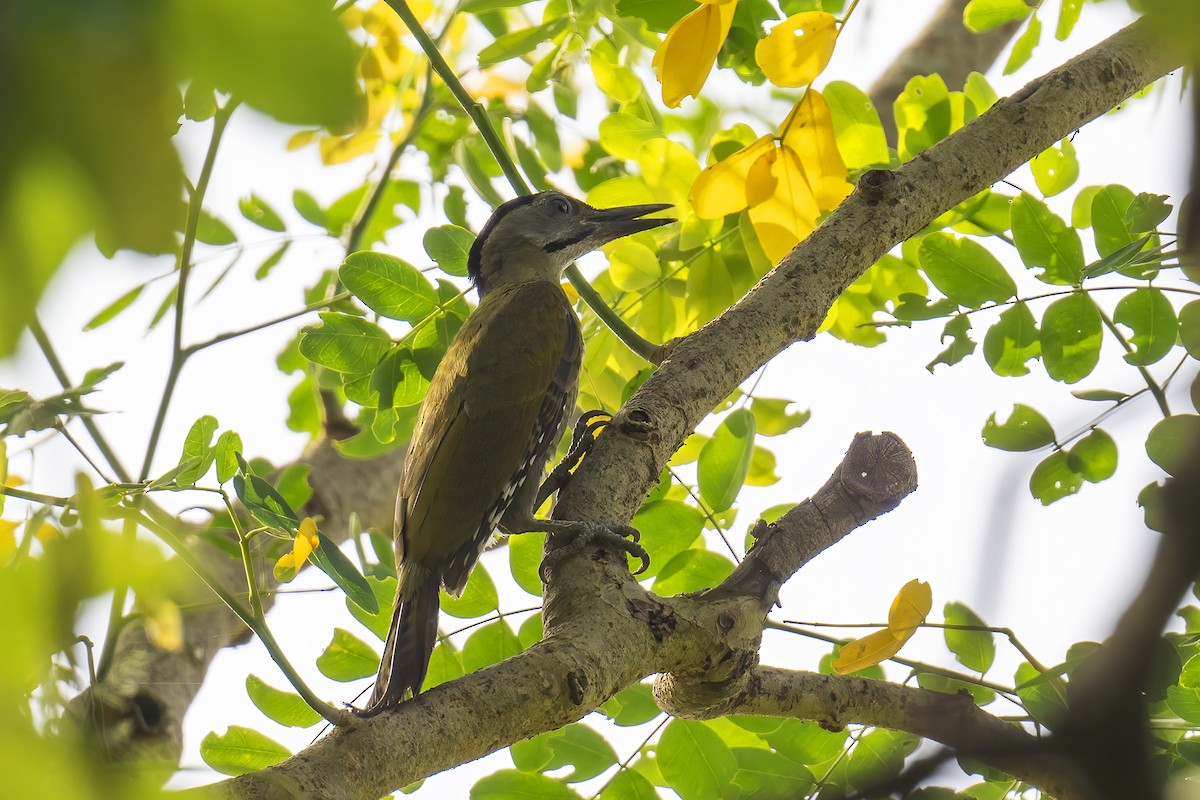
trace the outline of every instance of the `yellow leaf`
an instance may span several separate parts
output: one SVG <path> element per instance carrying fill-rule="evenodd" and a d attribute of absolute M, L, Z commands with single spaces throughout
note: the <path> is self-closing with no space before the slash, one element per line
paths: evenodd
<path fill-rule="evenodd" d="M 362 18 L 362 25 L 363 29 L 381 39 L 388 38 L 399 39 L 404 32 L 403 24 L 398 15 L 386 2 L 376 2 L 373 6 L 365 11 Z"/>
<path fill-rule="evenodd" d="M 159 649 L 166 652 L 179 653 L 183 646 L 183 623 L 181 611 L 175 603 L 168 599 L 162 599 L 144 613 L 145 629 L 148 640 Z"/>
<path fill-rule="evenodd" d="M 300 524 L 297 535 L 294 540 L 292 550 L 280 557 L 273 568 L 274 576 L 281 582 L 290 582 L 307 561 L 308 557 L 319 544 L 319 538 L 315 521 L 310 517 L 306 517 Z"/>
<path fill-rule="evenodd" d="M 798 87 L 811 83 L 827 66 L 835 46 L 838 34 L 835 16 L 825 12 L 812 11 L 795 14 L 774 27 L 769 34 L 758 42 L 755 51 L 755 60 L 768 79 L 778 87 Z"/>
<path fill-rule="evenodd" d="M 686 96 L 696 97 L 703 86 L 732 24 L 737 0 L 728 0 L 720 3 L 702 3 L 698 8 L 681 19 L 670 29 L 655 55 L 652 62 L 662 87 L 663 104 L 675 109 Z"/>
<path fill-rule="evenodd" d="M 852 673 L 877 664 L 896 654 L 904 643 L 896 639 L 888 629 L 883 629 L 847 643 L 831 661 L 830 666 L 838 674 Z"/>
<path fill-rule="evenodd" d="M 44 545 L 50 541 L 61 537 L 61 532 L 52 524 L 48 522 L 42 522 L 34 534 L 35 538 Z"/>
<path fill-rule="evenodd" d="M 0 519 L 0 565 L 6 564 L 12 558 L 16 551 L 16 543 L 15 530 L 21 523 L 8 520 Z"/>
<path fill-rule="evenodd" d="M 387 115 L 396 107 L 397 89 L 396 84 L 384 82 L 376 82 L 368 85 L 366 89 L 367 111 L 366 127 L 370 128 L 379 126 Z"/>
<path fill-rule="evenodd" d="M 806 179 L 799 158 L 791 148 L 779 147 L 770 150 L 753 165 L 747 177 L 747 198 L 750 204 L 749 217 L 764 252 L 772 263 L 777 263 L 798 243 L 814 229 L 820 210 Z"/>
<path fill-rule="evenodd" d="M 930 585 L 917 579 L 913 579 L 903 586 L 894 599 L 890 609 L 888 627 L 848 643 L 831 662 L 831 667 L 840 674 L 854 672 L 876 664 L 896 654 L 925 620 L 932 607 L 932 597 Z"/>
<path fill-rule="evenodd" d="M 819 92 L 809 89 L 793 108 L 781 127 L 780 134 L 783 145 L 796 153 L 803 167 L 804 174 L 821 210 L 830 211 L 851 193 L 853 186 L 847 181 L 847 169 L 837 146 L 829 107 Z"/>
<path fill-rule="evenodd" d="M 320 140 L 319 147 L 322 161 L 326 166 L 346 162 L 363 155 L 373 152 L 381 136 L 379 129 L 371 129 L 358 132 L 345 137 L 324 136 Z"/>
<path fill-rule="evenodd" d="M 698 216 L 704 219 L 718 219 L 728 214 L 737 212 L 747 207 L 747 180 L 751 167 L 765 154 L 774 148 L 774 135 L 766 134 L 753 143 L 723 160 L 707 167 L 698 175 L 689 192 L 689 198 Z"/>
<path fill-rule="evenodd" d="M 910 638 L 918 626 L 924 622 L 932 607 L 932 596 L 930 584 L 914 578 L 903 586 L 894 599 L 889 614 L 888 627 L 892 634 L 902 642 Z"/>
<path fill-rule="evenodd" d="M 286 144 L 286 148 L 289 152 L 301 149 L 316 141 L 321 131 L 309 129 L 298 131 L 289 138 Z"/>

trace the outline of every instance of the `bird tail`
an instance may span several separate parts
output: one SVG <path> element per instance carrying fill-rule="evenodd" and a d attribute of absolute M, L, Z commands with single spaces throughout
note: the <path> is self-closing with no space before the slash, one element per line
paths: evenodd
<path fill-rule="evenodd" d="M 431 653 L 436 641 L 439 610 L 439 581 L 436 575 L 430 575 L 422 582 L 413 599 L 396 603 L 377 678 L 369 703 L 361 716 L 372 716 L 397 705 L 410 689 L 415 697 L 420 692 L 429 664 Z"/>

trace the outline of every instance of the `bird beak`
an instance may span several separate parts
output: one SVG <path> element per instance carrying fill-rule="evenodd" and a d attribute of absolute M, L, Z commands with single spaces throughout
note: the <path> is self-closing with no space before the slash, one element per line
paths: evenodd
<path fill-rule="evenodd" d="M 608 241 L 675 222 L 674 218 L 660 218 L 640 219 L 645 215 L 662 211 L 672 208 L 672 204 L 644 204 L 603 209 L 594 209 L 588 217 L 588 222 L 596 226 L 598 237 Z"/>

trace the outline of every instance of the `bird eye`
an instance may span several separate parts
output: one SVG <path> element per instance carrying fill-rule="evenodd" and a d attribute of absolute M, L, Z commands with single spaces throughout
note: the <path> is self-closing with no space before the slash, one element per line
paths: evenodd
<path fill-rule="evenodd" d="M 564 215 L 567 215 L 571 213 L 572 209 L 571 205 L 567 199 L 563 197 L 556 197 L 552 202 L 552 206 L 554 210 Z"/>

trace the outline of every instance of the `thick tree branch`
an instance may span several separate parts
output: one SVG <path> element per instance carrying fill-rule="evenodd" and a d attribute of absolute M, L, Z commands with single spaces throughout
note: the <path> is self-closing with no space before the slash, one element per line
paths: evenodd
<path fill-rule="evenodd" d="M 817 721 L 824 728 L 837 731 L 852 723 L 905 731 L 944 744 L 962 756 L 979 759 L 1062 800 L 1088 800 L 1087 784 L 1068 759 L 1045 751 L 1039 740 L 1013 724 L 1003 722 L 977 706 L 968 693 L 949 694 L 849 676 L 829 675 L 761 666 L 750 673 L 744 689 L 714 706 L 702 707 L 675 704 L 678 696 L 657 687 L 655 695 L 663 709 L 680 718 L 709 719 L 730 714 L 751 714 Z"/>

